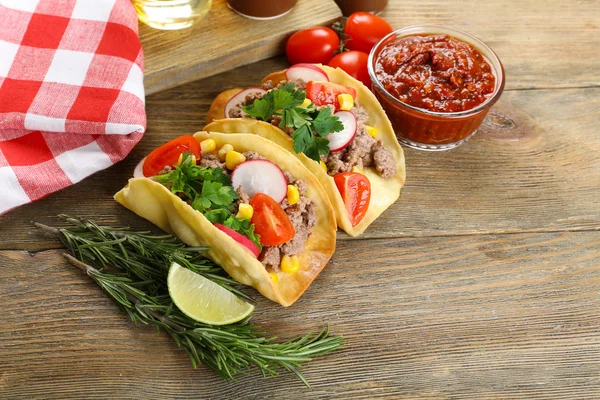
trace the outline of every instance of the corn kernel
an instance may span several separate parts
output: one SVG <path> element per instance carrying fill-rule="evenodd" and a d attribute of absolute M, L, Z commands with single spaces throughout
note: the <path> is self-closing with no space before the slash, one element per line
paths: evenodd
<path fill-rule="evenodd" d="M 322 161 L 320 161 L 320 164 L 324 171 L 327 173 L 327 165 Z"/>
<path fill-rule="evenodd" d="M 377 128 L 371 126 L 365 125 L 365 128 L 368 134 L 374 138 L 375 138 L 378 136 L 379 132 Z"/>
<path fill-rule="evenodd" d="M 298 271 L 299 267 L 299 261 L 297 256 L 293 256 L 285 255 L 282 258 L 280 266 L 282 271 L 288 273 L 294 273 Z"/>
<path fill-rule="evenodd" d="M 299 199 L 299 193 L 298 188 L 294 185 L 288 185 L 287 188 L 287 200 L 290 205 L 293 205 L 298 203 Z"/>
<path fill-rule="evenodd" d="M 206 153 L 213 152 L 216 148 L 216 144 L 215 140 L 211 139 L 206 139 L 201 142 L 200 143 L 201 151 L 202 153 Z"/>
<path fill-rule="evenodd" d="M 247 219 L 251 219 L 253 215 L 253 207 L 249 204 L 241 203 L 239 206 L 238 212 L 236 216 L 237 219 L 242 220 Z"/>
<path fill-rule="evenodd" d="M 177 161 L 175 165 L 177 166 L 181 165 L 181 164 L 183 160 L 183 154 L 185 153 L 181 153 L 179 156 Z M 191 157 L 192 157 L 192 161 L 191 164 L 195 166 L 197 161 L 196 156 L 192 154 Z"/>
<path fill-rule="evenodd" d="M 306 98 L 305 99 L 303 102 L 300 106 L 301 107 L 306 107 L 311 106 L 309 105 L 313 102 L 310 99 Z"/>
<path fill-rule="evenodd" d="M 270 272 L 269 275 L 274 284 L 277 284 L 279 280 L 278 275 L 274 272 Z"/>
<path fill-rule="evenodd" d="M 350 94 L 344 93 L 346 94 L 342 94 L 338 95 L 338 101 L 340 105 L 340 109 L 343 110 L 347 110 L 345 111 L 351 110 L 354 106 L 354 100 Z"/>
<path fill-rule="evenodd" d="M 246 161 L 246 159 L 244 155 L 236 151 L 232 150 L 231 150 L 226 153 L 226 158 L 225 162 L 228 169 L 232 170 L 240 164 Z"/>
<path fill-rule="evenodd" d="M 353 166 L 351 170 L 351 172 L 363 174 L 364 176 L 364 171 L 363 169 L 356 166 Z"/>
<path fill-rule="evenodd" d="M 233 146 L 229 144 L 225 144 L 219 149 L 218 154 L 219 158 L 221 161 L 225 161 L 227 152 L 231 151 L 233 150 Z"/>

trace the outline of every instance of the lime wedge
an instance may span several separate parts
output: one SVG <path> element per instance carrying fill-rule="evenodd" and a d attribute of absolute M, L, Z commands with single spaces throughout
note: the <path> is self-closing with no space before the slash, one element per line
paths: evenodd
<path fill-rule="evenodd" d="M 175 304 L 184 314 L 197 321 L 212 325 L 224 325 L 237 322 L 245 318 L 253 312 L 254 306 L 240 299 L 232 293 L 210 280 L 174 262 L 170 268 L 167 280 L 168 290 L 171 298 Z"/>

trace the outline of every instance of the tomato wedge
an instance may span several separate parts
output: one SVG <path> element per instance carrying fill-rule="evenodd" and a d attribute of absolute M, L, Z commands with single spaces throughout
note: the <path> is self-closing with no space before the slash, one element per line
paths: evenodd
<path fill-rule="evenodd" d="M 371 191 L 370 183 L 367 177 L 361 173 L 351 172 L 337 173 L 333 178 L 345 204 L 350 221 L 353 227 L 357 225 L 363 219 L 367 212 L 370 203 Z"/>
<path fill-rule="evenodd" d="M 180 155 L 188 151 L 198 159 L 200 158 L 201 152 L 200 145 L 194 137 L 189 135 L 184 135 L 166 143 L 152 151 L 146 158 L 144 162 L 142 171 L 144 176 L 148 177 L 157 175 L 167 165 L 171 166 L 177 163 Z"/>
<path fill-rule="evenodd" d="M 356 100 L 356 90 L 352 88 L 330 82 L 321 82 L 311 81 L 306 84 L 306 95 L 315 105 L 320 106 L 332 104 L 334 105 L 336 110 L 339 110 L 340 106 L 338 99 L 338 95 L 343 94 L 350 94 Z"/>
<path fill-rule="evenodd" d="M 269 196 L 263 193 L 255 194 L 250 203 L 254 210 L 253 216 L 250 222 L 255 225 L 255 232 L 260 235 L 261 244 L 272 246 L 283 244 L 293 238 L 295 234 L 295 229 L 286 213 L 276 201 Z"/>

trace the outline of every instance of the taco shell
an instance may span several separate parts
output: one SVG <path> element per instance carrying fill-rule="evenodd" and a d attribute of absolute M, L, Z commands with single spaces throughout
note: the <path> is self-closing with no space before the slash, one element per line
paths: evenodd
<path fill-rule="evenodd" d="M 374 95 L 359 81 L 353 78 L 339 68 L 333 68 L 315 64 L 326 72 L 331 82 L 354 88 L 357 92 L 356 101 L 367 110 L 369 117 L 367 124 L 376 127 L 379 131 L 377 139 L 382 141 L 386 148 L 390 150 L 396 162 L 396 174 L 388 179 L 382 178 L 373 167 L 365 167 L 364 171 L 371 184 L 371 196 L 369 208 L 365 216 L 360 223 L 353 227 L 348 216 L 344 203 L 332 177 L 327 174 L 319 163 L 302 154 L 293 153 L 293 139 L 280 129 L 272 124 L 248 118 L 224 119 L 224 108 L 227 101 L 242 89 L 232 89 L 219 94 L 211 106 L 207 121 L 209 123 L 203 130 L 210 131 L 232 133 L 246 132 L 261 136 L 276 143 L 296 156 L 317 178 L 323 186 L 334 207 L 337 225 L 351 236 L 357 236 L 366 230 L 368 226 L 399 198 L 400 191 L 405 182 L 405 162 L 403 151 L 398 142 L 391 124 L 384 111 Z M 275 83 L 285 79 L 284 70 L 269 75 L 262 81 L 271 80 Z"/>
<path fill-rule="evenodd" d="M 162 185 L 148 178 L 130 178 L 128 185 L 114 196 L 117 202 L 166 231 L 175 235 L 189 246 L 208 246 L 207 256 L 222 267 L 238 282 L 256 288 L 262 295 L 284 306 L 292 305 L 303 293 L 326 265 L 335 250 L 336 238 L 336 226 L 333 208 L 324 190 L 318 181 L 302 163 L 276 144 L 259 136 L 246 134 L 229 134 L 198 132 L 193 136 L 199 141 L 210 138 L 215 140 L 218 148 L 227 143 L 231 144 L 238 152 L 255 151 L 298 179 L 304 180 L 307 184 L 306 196 L 316 203 L 317 224 L 312 228 L 312 233 L 306 242 L 304 251 L 298 255 L 300 267 L 297 273 L 286 273 L 281 270 L 278 274 L 278 283 L 274 283 L 263 264 L 259 261 L 244 247 L 229 236 L 212 225 L 203 215 Z"/>

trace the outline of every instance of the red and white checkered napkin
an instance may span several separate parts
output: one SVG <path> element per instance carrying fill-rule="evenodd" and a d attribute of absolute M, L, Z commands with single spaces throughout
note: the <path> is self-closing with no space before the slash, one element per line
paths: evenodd
<path fill-rule="evenodd" d="M 0 214 L 18 206 L 38 199 L 72 184 L 123 159 L 141 138 L 145 128 L 143 73 L 143 55 L 138 35 L 138 25 L 135 10 L 129 0 L 0 0 Z"/>

